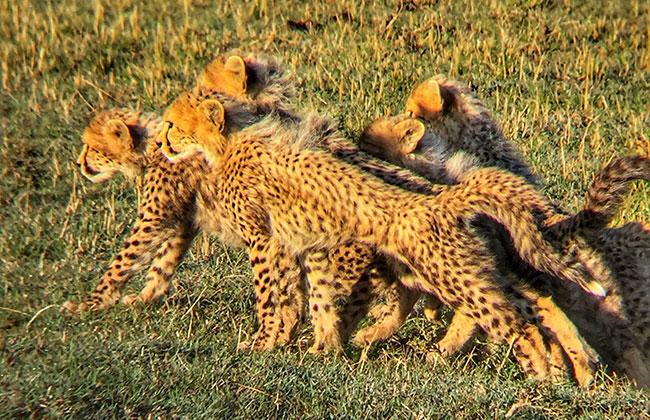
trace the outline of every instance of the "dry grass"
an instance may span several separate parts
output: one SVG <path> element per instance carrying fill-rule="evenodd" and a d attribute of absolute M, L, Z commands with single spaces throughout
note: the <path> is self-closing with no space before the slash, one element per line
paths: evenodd
<path fill-rule="evenodd" d="M 61 316 L 53 306 L 90 291 L 133 222 L 136 197 L 133 187 L 118 179 L 105 185 L 91 185 L 79 177 L 72 162 L 80 148 L 80 132 L 96 110 L 118 106 L 161 112 L 214 55 L 234 49 L 264 51 L 281 57 L 299 78 L 302 105 L 335 115 L 346 134 L 353 138 L 368 121 L 381 114 L 399 112 L 410 87 L 433 74 L 444 73 L 469 83 L 500 119 L 507 135 L 519 144 L 530 162 L 546 181 L 548 194 L 570 209 L 580 204 L 592 173 L 616 155 L 650 152 L 648 85 L 650 58 L 650 13 L 646 2 L 552 1 L 385 1 L 380 3 L 339 1 L 305 4 L 293 0 L 239 2 L 228 0 L 50 2 L 30 0 L 11 0 L 0 5 L 0 417 L 270 418 L 494 418 L 649 418 L 650 395 L 632 389 L 622 380 L 601 375 L 592 390 L 580 390 L 568 383 L 538 385 L 523 379 L 516 364 L 505 360 L 503 347 L 493 354 L 458 357 L 447 365 L 427 366 L 422 356 L 441 331 L 418 318 L 411 319 L 394 339 L 370 351 L 365 361 L 352 346 L 342 358 L 315 357 L 305 354 L 310 332 L 303 330 L 295 347 L 266 354 L 237 353 L 236 342 L 254 329 L 249 272 L 243 253 L 225 249 L 212 238 L 200 238 L 179 271 L 176 290 L 164 304 L 131 310 L 123 308 L 73 319 Z M 650 220 L 647 184 L 638 184 L 621 212 L 619 220 Z"/>

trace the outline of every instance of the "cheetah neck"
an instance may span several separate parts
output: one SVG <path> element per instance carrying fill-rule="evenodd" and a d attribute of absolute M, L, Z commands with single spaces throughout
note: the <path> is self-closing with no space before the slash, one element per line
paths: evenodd
<path fill-rule="evenodd" d="M 273 112 L 255 123 L 248 126 L 241 130 L 242 137 L 247 139 L 256 138 L 263 139 L 265 146 L 271 150 L 321 150 L 332 151 L 350 144 L 338 131 L 336 125 L 331 118 L 314 113 L 306 112 L 298 117 L 285 115 Z"/>
<path fill-rule="evenodd" d="M 155 154 L 157 154 L 160 146 L 156 141 L 157 138 L 163 127 L 163 120 L 161 116 L 153 113 L 141 113 L 136 124 L 141 130 L 141 139 L 142 143 L 141 148 L 144 152 L 143 156 L 148 160 Z"/>
<path fill-rule="evenodd" d="M 154 156 L 159 153 L 159 145 L 155 142 L 163 126 L 163 119 L 159 115 L 152 113 L 137 112 L 131 115 L 130 118 L 125 118 L 125 122 L 129 127 L 134 139 L 136 143 L 135 148 L 136 152 L 126 157 L 123 163 L 123 171 L 124 175 L 130 178 L 137 178 L 143 175 L 146 170 L 152 163 Z"/>
<path fill-rule="evenodd" d="M 256 113 L 268 113 L 272 111 L 282 114 L 291 114 L 295 112 L 294 104 L 297 98 L 297 93 L 294 76 L 279 65 L 273 58 L 258 56 L 245 60 L 250 82 L 249 90 L 242 100 Z"/>

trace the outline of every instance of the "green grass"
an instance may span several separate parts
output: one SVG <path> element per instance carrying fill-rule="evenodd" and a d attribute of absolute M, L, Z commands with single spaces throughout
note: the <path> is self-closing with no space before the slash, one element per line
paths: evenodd
<path fill-rule="evenodd" d="M 423 356 L 442 331 L 415 316 L 393 339 L 370 350 L 365 359 L 352 345 L 339 357 L 308 355 L 310 329 L 304 326 L 295 345 L 268 353 L 236 352 L 237 343 L 255 330 L 250 273 L 244 253 L 225 249 L 213 238 L 200 238 L 178 271 L 176 291 L 162 304 L 66 318 L 57 309 L 68 298 L 79 299 L 92 289 L 134 221 L 137 196 L 121 178 L 96 186 L 81 178 L 72 163 L 80 149 L 80 134 L 96 110 L 119 106 L 161 112 L 179 92 L 192 85 L 198 72 L 214 55 L 235 49 L 264 51 L 282 58 L 298 77 L 303 105 L 335 116 L 346 134 L 354 138 L 365 124 L 380 114 L 400 112 L 410 88 L 433 74 L 444 73 L 470 84 L 500 120 L 508 137 L 517 143 L 546 183 L 548 195 L 571 210 L 580 204 L 593 171 L 618 154 L 649 153 L 650 11 L 647 2 L 555 1 L 390 1 L 378 2 L 333 1 L 309 6 L 290 0 L 249 2 L 200 0 L 161 2 L 122 0 L 112 2 L 10 0 L 0 5 L 0 417 L 151 418 L 504 418 L 650 418 L 650 394 L 632 389 L 624 380 L 599 374 L 592 390 L 580 390 L 569 382 L 541 384 L 526 380 L 503 346 L 490 354 L 457 357 L 447 364 L 427 365 Z M 647 185 L 638 184 L 617 221 L 650 220 Z M 287 22 L 306 22 L 307 30 L 296 29 Z M 129 287 L 136 290 L 143 282 L 136 278 Z"/>

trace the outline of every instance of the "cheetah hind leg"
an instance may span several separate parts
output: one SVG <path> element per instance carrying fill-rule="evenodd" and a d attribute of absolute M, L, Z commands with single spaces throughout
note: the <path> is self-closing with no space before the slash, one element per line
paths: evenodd
<path fill-rule="evenodd" d="M 406 288 L 401 282 L 395 281 L 385 290 L 383 294 L 386 300 L 385 304 L 375 307 L 372 311 L 375 319 L 375 323 L 358 331 L 353 339 L 353 343 L 360 347 L 369 346 L 376 342 L 385 340 L 395 333 L 404 322 L 410 313 L 421 294 L 419 291 Z M 407 274 L 404 276 L 409 276 L 413 274 Z"/>
<path fill-rule="evenodd" d="M 441 323 L 441 315 L 440 310 L 442 303 L 438 298 L 432 295 L 427 295 L 424 306 L 423 312 L 424 318 L 431 322 L 437 323 Z M 378 304 L 374 306 L 369 310 L 368 315 L 373 318 L 377 319 L 383 316 L 387 312 L 392 311 L 385 306 L 389 303 L 385 304 Z"/>
<path fill-rule="evenodd" d="M 599 359 L 598 354 L 585 342 L 581 339 L 576 327 L 565 314 L 561 309 L 557 307 L 550 297 L 539 297 L 536 304 L 541 325 L 549 332 L 554 335 L 553 339 L 560 345 L 569 359 L 572 365 L 575 378 L 580 386 L 588 386 L 593 379 L 593 375 Z M 553 356 L 553 364 L 557 365 L 559 361 L 557 356 Z"/>
<path fill-rule="evenodd" d="M 637 388 L 650 389 L 650 369 L 647 361 L 635 340 L 626 333 L 621 339 L 621 351 L 615 363 L 618 369 L 622 370 L 627 377 L 631 379 Z"/>
<path fill-rule="evenodd" d="M 546 349 L 543 338 L 535 325 L 526 324 L 518 337 L 514 337 L 513 342 L 514 355 L 527 375 L 533 375 L 543 381 L 549 376 L 550 368 Z M 446 358 L 462 350 L 465 345 L 474 339 L 479 330 L 474 319 L 457 311 L 452 318 L 450 325 L 444 337 L 436 345 L 438 351 L 430 352 L 427 356 L 427 361 L 436 362 L 440 356 Z"/>
<path fill-rule="evenodd" d="M 373 285 L 369 277 L 376 275 L 375 269 L 368 272 L 364 273 L 355 281 L 348 283 L 351 287 L 344 304 L 339 311 L 340 317 L 339 328 L 339 332 L 342 342 L 347 342 L 359 323 L 368 313 L 368 309 L 371 303 L 377 299 L 376 293 L 382 293 L 384 290 L 377 290 Z"/>
<path fill-rule="evenodd" d="M 462 350 L 469 341 L 473 340 L 478 331 L 476 323 L 473 318 L 466 316 L 459 312 L 455 312 L 452 318 L 449 326 L 443 338 L 435 344 L 436 350 L 426 355 L 429 362 L 435 362 L 440 357 L 446 358 Z"/>
<path fill-rule="evenodd" d="M 551 370 L 549 358 L 544 339 L 540 332 L 539 328 L 533 324 L 526 324 L 523 328 L 522 333 L 513 340 L 513 354 L 520 364 L 528 376 L 534 376 L 540 380 L 547 380 L 551 374 Z"/>
<path fill-rule="evenodd" d="M 361 320 L 368 312 L 368 307 L 373 300 L 388 287 L 390 283 L 395 281 L 387 269 L 384 258 L 376 254 L 373 248 L 356 241 L 352 241 L 331 249 L 328 255 L 334 282 L 332 284 L 338 298 L 345 298 L 345 302 L 339 310 L 339 333 L 342 343 L 346 342 Z"/>
<path fill-rule="evenodd" d="M 554 302 L 550 297 L 542 298 L 535 292 L 525 287 L 517 290 L 514 301 L 520 312 L 529 324 L 536 326 L 538 331 L 527 333 L 532 340 L 536 340 L 540 332 L 548 349 L 548 355 L 549 371 L 551 379 L 556 380 L 566 376 L 567 370 L 572 370 L 572 375 L 581 386 L 587 386 L 593 378 L 593 373 L 598 363 L 598 355 L 581 337 L 577 329 L 572 322 Z M 543 347 L 535 341 L 533 346 Z"/>

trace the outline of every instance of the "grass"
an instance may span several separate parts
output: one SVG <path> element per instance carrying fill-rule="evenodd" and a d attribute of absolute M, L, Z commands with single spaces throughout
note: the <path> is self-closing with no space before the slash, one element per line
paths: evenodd
<path fill-rule="evenodd" d="M 133 222 L 137 195 L 121 177 L 102 185 L 91 185 L 79 176 L 73 162 L 80 149 L 80 134 L 96 110 L 119 106 L 161 112 L 177 94 L 192 85 L 198 72 L 214 55 L 234 49 L 264 51 L 282 58 L 299 78 L 302 105 L 333 115 L 351 138 L 375 116 L 399 112 L 411 87 L 435 73 L 443 73 L 467 82 L 488 105 L 546 183 L 548 195 L 571 210 L 580 204 L 593 172 L 618 154 L 649 153 L 650 10 L 647 2 L 544 0 L 329 2 L 306 5 L 298 1 L 179 0 L 174 2 L 9 0 L 0 4 L 0 418 L 415 418 L 650 418 L 650 395 L 601 372 L 591 390 L 581 390 L 569 382 L 541 384 L 526 380 L 501 346 L 493 353 L 464 356 L 433 366 L 423 356 L 442 331 L 415 316 L 393 339 L 370 350 L 365 358 L 351 345 L 341 357 L 308 355 L 310 331 L 304 326 L 295 345 L 268 353 L 236 352 L 237 343 L 255 329 L 249 267 L 243 252 L 222 247 L 214 238 L 200 238 L 177 273 L 177 288 L 164 303 L 130 310 L 122 307 L 72 318 L 61 315 L 57 307 L 68 298 L 81 298 L 93 288 Z M 616 221 L 650 220 L 648 185 L 637 184 Z"/>

